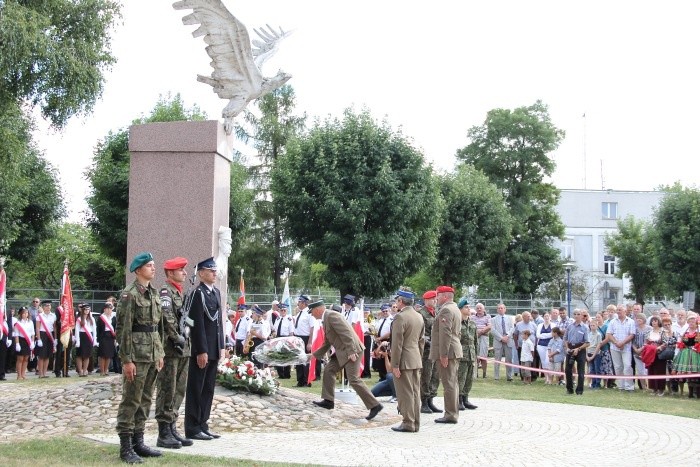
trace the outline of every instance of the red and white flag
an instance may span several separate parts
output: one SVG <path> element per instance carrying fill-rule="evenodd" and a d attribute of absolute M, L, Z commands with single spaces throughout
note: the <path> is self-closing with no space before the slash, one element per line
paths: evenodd
<path fill-rule="evenodd" d="M 325 339 L 325 332 L 321 323 L 313 336 L 311 349 L 312 353 L 322 347 Z M 308 382 L 309 384 L 316 379 L 316 370 L 317 360 L 315 357 L 311 357 L 308 376 Z"/>
<path fill-rule="evenodd" d="M 244 305 L 246 303 L 245 298 L 245 287 L 243 275 L 244 271 L 245 270 L 241 269 L 240 274 L 240 279 L 239 288 L 240 294 L 237 302 L 239 306 L 240 305 Z"/>
<path fill-rule="evenodd" d="M 64 269 L 61 288 L 60 307 L 61 323 L 60 340 L 64 347 L 68 346 L 70 339 L 70 332 L 75 326 L 75 317 L 73 305 L 73 300 L 68 268 L 67 265 Z"/>
<path fill-rule="evenodd" d="M 2 335 L 6 337 L 9 335 L 9 331 L 7 322 L 6 309 L 6 273 L 1 264 L 0 267 L 0 327 L 2 330 Z"/>

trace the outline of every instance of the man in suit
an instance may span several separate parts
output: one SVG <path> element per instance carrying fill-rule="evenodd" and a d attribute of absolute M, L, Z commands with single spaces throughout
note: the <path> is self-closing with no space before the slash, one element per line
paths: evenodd
<path fill-rule="evenodd" d="M 392 325 L 391 348 L 391 360 L 395 386 L 398 402 L 398 407 L 403 419 L 402 423 L 397 427 L 392 427 L 392 431 L 405 432 L 418 432 L 420 425 L 420 408 L 421 404 L 420 375 L 423 363 L 422 354 L 424 343 L 424 321 L 420 314 L 413 309 L 414 294 L 407 290 L 398 290 L 397 295 L 397 305 L 399 311 Z"/>
<path fill-rule="evenodd" d="M 322 359 L 332 346 L 334 350 L 323 370 L 322 389 L 322 400 L 312 402 L 317 406 L 327 409 L 334 409 L 335 377 L 339 370 L 345 369 L 349 384 L 356 392 L 365 405 L 370 410 L 366 420 L 372 420 L 383 408 L 359 377 L 361 358 L 364 346 L 351 326 L 341 313 L 331 311 L 327 313 L 323 300 L 309 304 L 309 310 L 314 319 L 323 321 L 323 329 L 325 338 L 322 346 L 312 354 L 318 359 Z"/>
<path fill-rule="evenodd" d="M 185 437 L 196 440 L 210 440 L 221 436 L 209 430 L 208 423 L 215 387 L 218 360 L 224 357 L 224 346 L 222 301 L 219 289 L 214 286 L 216 278 L 217 267 L 213 257 L 201 262 L 196 266 L 200 283 L 189 299 L 190 306 L 188 315 L 192 322 L 190 337 L 191 341 L 191 353 L 187 384 L 185 414 Z"/>
<path fill-rule="evenodd" d="M 512 363 L 512 352 L 514 345 L 512 337 L 514 329 L 514 325 L 511 317 L 505 315 L 506 311 L 505 305 L 501 303 L 497 308 L 497 315 L 492 321 L 492 326 L 491 330 L 493 337 L 494 355 L 496 362 L 500 362 L 502 356 L 505 356 L 506 363 Z M 500 375 L 500 363 L 494 363 L 494 379 L 499 381 Z M 512 367 L 507 366 L 506 371 L 507 381 L 512 381 Z"/>
<path fill-rule="evenodd" d="M 449 286 L 439 286 L 436 290 L 439 310 L 432 328 L 430 357 L 438 366 L 440 378 L 444 389 L 444 416 L 436 419 L 435 423 L 457 423 L 459 414 L 458 407 L 458 368 L 459 360 L 463 355 L 460 341 L 461 321 L 461 315 L 454 300 L 454 289 Z"/>

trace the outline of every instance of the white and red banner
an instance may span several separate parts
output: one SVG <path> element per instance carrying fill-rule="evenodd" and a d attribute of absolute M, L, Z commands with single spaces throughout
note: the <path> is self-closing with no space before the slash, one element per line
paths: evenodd
<path fill-rule="evenodd" d="M 2 336 L 9 336 L 9 331 L 7 322 L 6 307 L 6 273 L 3 267 L 0 264 L 0 327 L 2 330 Z"/>
<path fill-rule="evenodd" d="M 60 340 L 64 347 L 68 346 L 70 339 L 70 332 L 75 326 L 75 314 L 73 306 L 73 300 L 68 267 L 66 266 L 64 270 L 61 289 L 60 306 L 61 325 L 60 330 Z"/>
<path fill-rule="evenodd" d="M 246 303 L 245 296 L 245 287 L 243 275 L 244 271 L 242 268 L 240 274 L 240 279 L 239 288 L 240 294 L 237 302 L 238 306 Z"/>

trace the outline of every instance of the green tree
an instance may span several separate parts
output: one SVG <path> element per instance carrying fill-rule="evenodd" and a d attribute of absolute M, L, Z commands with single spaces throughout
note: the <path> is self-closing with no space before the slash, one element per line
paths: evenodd
<path fill-rule="evenodd" d="M 653 224 L 657 235 L 656 245 L 657 249 L 659 271 L 671 291 L 679 297 L 686 291 L 696 291 L 694 310 L 700 310 L 700 276 L 697 272 L 700 268 L 700 231 L 697 227 L 700 221 L 700 191 L 696 188 L 685 188 L 670 193 L 662 200 L 655 215 Z"/>
<path fill-rule="evenodd" d="M 68 258 L 71 274 L 71 284 L 73 289 L 118 290 L 124 285 L 124 272 L 122 264 L 111 258 L 106 257 L 101 251 L 90 230 L 86 227 L 73 223 L 63 224 L 52 224 L 51 235 L 38 246 L 34 255 L 27 260 L 8 264 L 8 274 L 13 280 L 13 288 L 39 288 L 59 291 L 64 267 L 64 261 Z"/>
<path fill-rule="evenodd" d="M 87 217 L 87 224 L 92 230 L 105 253 L 122 264 L 126 263 L 127 232 L 130 155 L 128 149 L 128 129 L 124 128 L 116 132 L 110 132 L 105 139 L 99 142 L 94 152 L 92 165 L 86 172 L 86 177 L 91 184 L 92 190 L 87 200 L 90 211 Z M 195 105 L 191 108 L 186 107 L 179 94 L 174 97 L 160 98 L 149 116 L 135 119 L 132 124 L 179 121 L 204 121 L 207 115 Z M 229 222 L 232 227 L 232 246 L 235 246 L 243 226 L 249 222 L 250 214 L 247 204 L 250 198 L 245 194 L 246 187 L 244 181 L 245 173 L 238 163 L 233 163 L 231 172 L 230 218 Z"/>
<path fill-rule="evenodd" d="M 246 110 L 243 115 L 246 126 L 237 126 L 236 131 L 238 137 L 247 143 L 251 143 L 257 152 L 253 163 L 249 165 L 250 177 L 249 181 L 255 193 L 255 198 L 253 204 L 254 220 L 249 231 L 250 236 L 236 253 L 236 264 L 240 263 L 246 270 L 246 277 L 254 287 L 267 287 L 271 285 L 279 289 L 283 268 L 291 264 L 294 254 L 294 248 L 286 237 L 281 224 L 279 213 L 274 209 L 273 198 L 270 188 L 270 173 L 279 159 L 285 155 L 287 142 L 303 130 L 306 117 L 294 115 L 295 103 L 295 96 L 293 88 L 287 84 L 255 101 L 258 109 Z"/>
<path fill-rule="evenodd" d="M 430 167 L 426 166 L 422 154 L 410 144 L 402 134 L 393 132 L 387 123 L 379 125 L 366 110 L 358 114 L 346 109 L 343 119 L 328 119 L 315 125 L 308 135 L 288 145 L 286 157 L 280 159 L 272 173 L 272 188 L 276 207 L 282 216 L 289 236 L 310 260 L 328 266 L 326 279 L 343 294 L 348 293 L 370 297 L 380 297 L 399 286 L 404 279 L 416 272 L 423 263 L 434 256 L 442 210 L 441 198 Z"/>
<path fill-rule="evenodd" d="M 76 114 L 89 112 L 102 91 L 105 79 L 104 74 L 116 60 L 111 54 L 110 33 L 121 13 L 118 2 L 106 0 L 50 0 L 34 1 L 6 0 L 0 3 L 0 102 L 18 104 L 28 102 L 40 108 L 42 115 L 56 127 L 63 127 L 70 117 Z"/>
<path fill-rule="evenodd" d="M 620 278 L 626 273 L 632 278 L 631 288 L 632 296 L 637 302 L 643 305 L 647 297 L 655 295 L 660 289 L 660 280 L 656 248 L 655 233 L 651 224 L 641 220 L 637 220 L 631 215 L 617 222 L 618 231 L 614 234 L 607 234 L 605 240 L 608 252 L 616 257 L 618 266 L 615 275 Z"/>
<path fill-rule="evenodd" d="M 507 246 L 511 236 L 512 223 L 510 214 L 501 193 L 484 174 L 467 164 L 461 164 L 455 173 L 446 175 L 441 182 L 441 192 L 446 205 L 446 215 L 441 227 L 438 245 L 437 259 L 435 263 L 436 276 L 446 283 L 467 285 L 478 283 L 479 278 L 473 274 L 478 263 L 497 254 Z"/>
<path fill-rule="evenodd" d="M 564 227 L 555 209 L 559 198 L 559 192 L 555 186 L 543 180 L 554 173 L 555 165 L 549 154 L 556 149 L 564 136 L 564 132 L 556 128 L 549 117 L 547 106 L 538 100 L 534 105 L 512 109 L 496 109 L 489 111 L 483 125 L 470 128 L 468 134 L 471 143 L 456 153 L 458 158 L 482 171 L 501 191 L 513 219 L 512 239 L 506 247 L 486 261 L 504 289 L 521 294 L 533 293 L 543 282 L 551 280 L 554 274 L 553 265 L 559 261 L 559 253 L 552 245 L 553 240 L 563 236 Z"/>

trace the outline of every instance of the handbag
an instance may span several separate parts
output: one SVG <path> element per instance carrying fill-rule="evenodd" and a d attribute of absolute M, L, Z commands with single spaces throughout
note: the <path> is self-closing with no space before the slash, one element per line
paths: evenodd
<path fill-rule="evenodd" d="M 672 360 L 674 357 L 675 349 L 676 348 L 667 346 L 662 351 L 658 353 L 657 358 L 660 360 Z"/>

